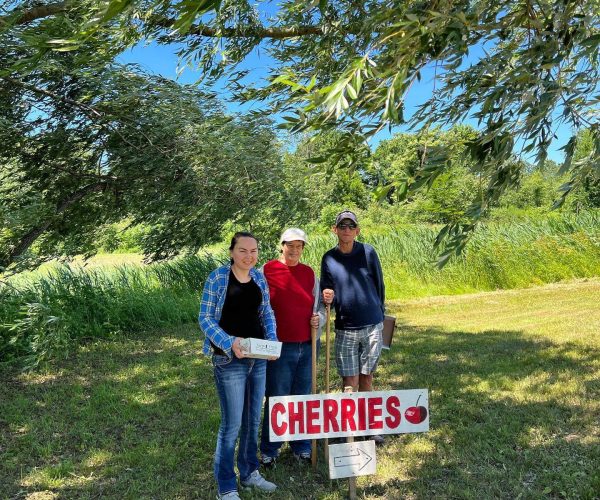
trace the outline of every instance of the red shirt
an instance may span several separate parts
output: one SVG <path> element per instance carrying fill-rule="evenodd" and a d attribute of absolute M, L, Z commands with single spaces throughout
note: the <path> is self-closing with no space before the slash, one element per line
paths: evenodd
<path fill-rule="evenodd" d="M 270 290 L 270 302 L 275 315 L 278 340 L 284 342 L 305 342 L 311 339 L 310 319 L 313 313 L 314 299 L 313 293 L 315 282 L 315 276 L 313 270 L 308 266 L 300 263 L 295 266 L 288 266 L 277 260 L 273 260 L 266 263 L 263 270 Z"/>

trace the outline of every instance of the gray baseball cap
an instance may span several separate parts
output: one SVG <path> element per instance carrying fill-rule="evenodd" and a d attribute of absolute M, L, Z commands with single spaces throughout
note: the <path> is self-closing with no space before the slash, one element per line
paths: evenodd
<path fill-rule="evenodd" d="M 357 217 L 356 216 L 352 211 L 346 210 L 341 212 L 337 215 L 335 222 L 335 226 L 338 226 L 343 220 L 348 219 L 358 225 Z"/>

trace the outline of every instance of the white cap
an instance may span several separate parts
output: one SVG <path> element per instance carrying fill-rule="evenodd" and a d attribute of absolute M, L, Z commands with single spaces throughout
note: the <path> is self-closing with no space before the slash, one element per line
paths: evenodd
<path fill-rule="evenodd" d="M 307 244 L 307 238 L 306 233 L 302 230 L 298 228 L 290 228 L 285 230 L 282 234 L 280 239 L 280 243 L 292 241 L 302 241 Z"/>

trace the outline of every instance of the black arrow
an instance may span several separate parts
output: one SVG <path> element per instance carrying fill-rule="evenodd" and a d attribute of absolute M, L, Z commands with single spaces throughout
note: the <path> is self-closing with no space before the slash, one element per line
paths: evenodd
<path fill-rule="evenodd" d="M 355 465 L 359 465 L 364 460 L 365 462 L 360 466 L 359 471 L 363 469 L 366 465 L 372 461 L 372 457 L 360 448 L 357 448 L 357 452 L 350 455 L 346 455 L 337 457 L 334 457 L 334 467 L 346 467 Z"/>

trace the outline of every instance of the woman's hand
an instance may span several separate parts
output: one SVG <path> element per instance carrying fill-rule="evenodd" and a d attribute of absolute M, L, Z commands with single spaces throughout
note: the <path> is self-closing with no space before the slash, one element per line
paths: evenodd
<path fill-rule="evenodd" d="M 245 357 L 245 353 L 242 349 L 240 345 L 241 338 L 240 337 L 236 337 L 232 346 L 232 350 L 234 354 L 237 358 L 243 358 Z"/>
<path fill-rule="evenodd" d="M 319 326 L 319 321 L 320 319 L 318 314 L 313 314 L 311 317 L 310 322 L 310 326 L 313 328 L 318 328 Z"/>
<path fill-rule="evenodd" d="M 324 289 L 322 294 L 323 298 L 323 302 L 327 305 L 328 305 L 332 304 L 334 297 L 334 291 L 331 289 Z"/>

